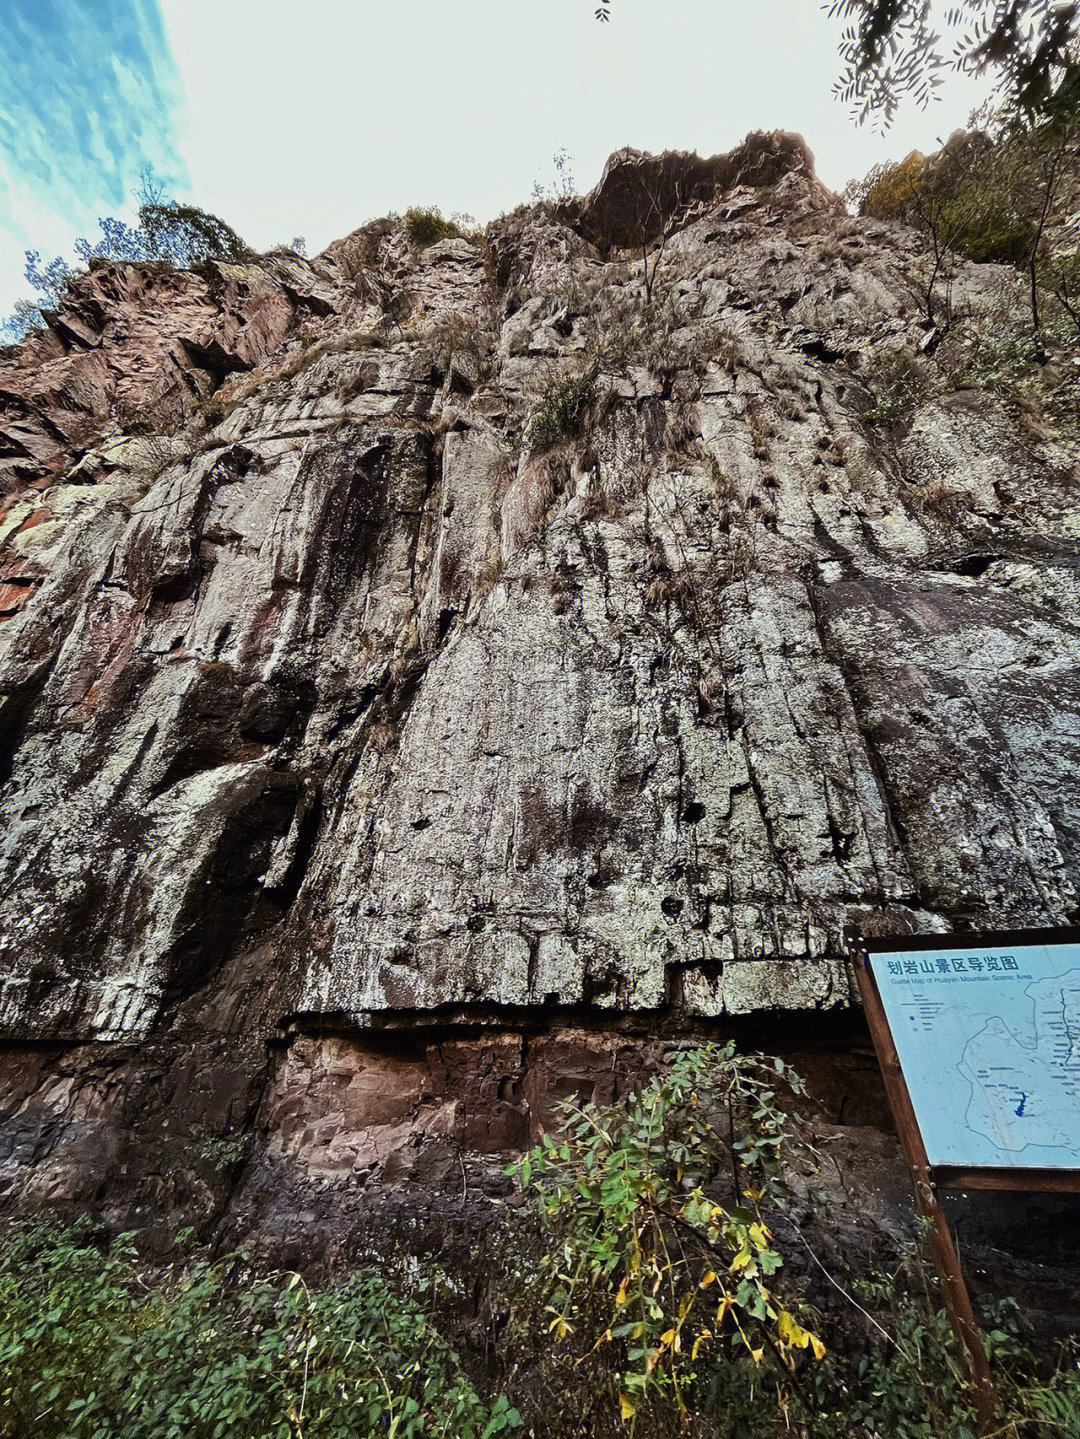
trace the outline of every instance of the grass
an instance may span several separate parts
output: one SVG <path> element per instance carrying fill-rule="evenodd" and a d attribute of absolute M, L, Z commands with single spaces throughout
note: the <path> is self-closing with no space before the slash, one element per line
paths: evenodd
<path fill-rule="evenodd" d="M 406 211 L 403 220 L 410 239 L 423 248 L 442 239 L 462 236 L 462 231 L 455 221 L 444 217 L 438 208 L 419 208 L 413 207 Z"/>
<path fill-rule="evenodd" d="M 532 416 L 524 432 L 523 443 L 527 448 L 535 450 L 550 448 L 581 435 L 584 431 L 589 414 L 597 400 L 595 374 L 587 372 L 582 375 L 554 373 L 543 388 Z"/>

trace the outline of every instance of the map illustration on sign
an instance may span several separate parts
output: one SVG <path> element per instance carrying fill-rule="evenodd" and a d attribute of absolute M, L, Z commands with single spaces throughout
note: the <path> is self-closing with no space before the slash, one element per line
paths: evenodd
<path fill-rule="evenodd" d="M 1080 943 L 998 945 L 874 953 L 869 961 L 898 1054 L 931 1166 L 1080 1169 Z"/>

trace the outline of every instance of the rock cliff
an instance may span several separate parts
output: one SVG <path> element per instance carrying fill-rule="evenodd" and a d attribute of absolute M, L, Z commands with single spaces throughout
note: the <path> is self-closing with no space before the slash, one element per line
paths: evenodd
<path fill-rule="evenodd" d="M 396 1184 L 498 1197 L 500 1184 L 476 1157 L 518 1146 L 566 1093 L 608 1094 L 629 1082 L 668 1036 L 721 1031 L 804 1055 L 826 1123 L 885 1124 L 844 958 L 844 934 L 1057 923 L 1073 917 L 1080 846 L 1080 603 L 1075 431 L 962 367 L 924 303 L 930 264 L 914 231 L 846 216 L 797 136 L 753 136 L 729 157 L 617 153 L 591 195 L 517 210 L 486 231 L 419 246 L 396 219 L 365 226 L 310 262 L 286 251 L 197 273 L 96 262 L 37 337 L 0 354 L 0 1115 L 0 1165 L 8 1207 L 60 1202 L 170 1228 L 191 1221 L 293 1253 L 343 1242 L 343 1215 L 389 1213 Z M 950 303 L 992 338 L 1001 313 L 1002 271 L 960 265 Z M 885 1135 L 842 1129 L 883 1193 L 904 1182 Z"/>

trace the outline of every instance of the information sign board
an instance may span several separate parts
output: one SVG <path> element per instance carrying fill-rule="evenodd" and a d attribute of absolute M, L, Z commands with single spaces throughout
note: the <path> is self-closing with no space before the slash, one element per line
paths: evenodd
<path fill-rule="evenodd" d="M 997 1396 L 949 1223 L 935 1190 L 939 1187 L 1080 1192 L 1080 930 L 1060 928 L 989 933 L 910 936 L 855 941 L 855 972 L 886 1089 L 941 1278 L 950 1319 L 965 1356 L 981 1435 L 996 1433 Z"/>
<path fill-rule="evenodd" d="M 892 949 L 877 941 L 867 959 L 895 1047 L 931 1169 L 1063 1170 L 1080 1172 L 1080 935 L 1074 930 L 1010 932 L 982 938 L 957 934 L 890 941 Z"/>

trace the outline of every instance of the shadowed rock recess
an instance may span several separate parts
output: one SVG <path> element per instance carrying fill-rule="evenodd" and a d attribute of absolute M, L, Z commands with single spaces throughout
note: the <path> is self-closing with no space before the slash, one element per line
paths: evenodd
<path fill-rule="evenodd" d="M 0 1172 L 9 1209 L 60 1203 L 168 1232 L 190 1222 L 287 1259 L 354 1252 L 406 1220 L 414 1248 L 505 1203 L 501 1166 L 568 1094 L 607 1097 L 625 1088 L 673 1036 L 728 1034 L 802 1057 L 837 1152 L 864 1166 L 863 1202 L 895 1213 L 904 1189 L 844 955 L 844 934 L 1060 923 L 1073 917 L 1080 842 L 1080 602 L 1075 445 L 989 390 L 936 388 L 888 426 L 876 422 L 889 352 L 933 350 L 923 302 L 928 260 L 914 231 L 846 216 L 797 136 L 755 135 L 729 157 L 615 155 L 590 196 L 522 208 L 475 235 L 418 246 L 398 220 L 367 225 L 310 262 L 285 251 L 196 273 L 95 261 L 39 336 L 0 354 L 0 1114 Z M 1000 282 L 994 266 L 959 266 L 952 306 L 988 313 Z M 651 306 L 643 298 L 641 245 L 657 263 Z"/>

